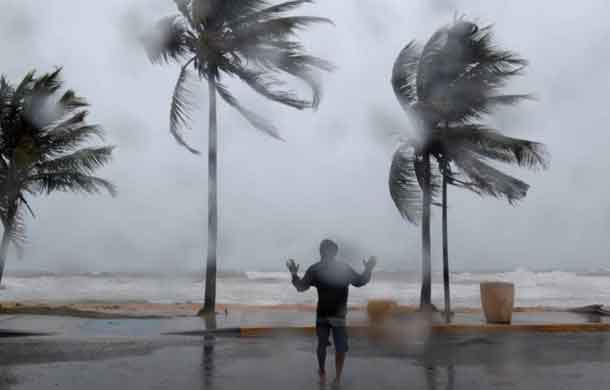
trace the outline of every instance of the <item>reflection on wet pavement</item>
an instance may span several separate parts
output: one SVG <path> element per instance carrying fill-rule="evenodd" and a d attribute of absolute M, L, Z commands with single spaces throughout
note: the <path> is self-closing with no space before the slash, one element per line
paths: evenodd
<path fill-rule="evenodd" d="M 0 367 L 0 390 L 8 390 L 12 387 L 11 386 L 16 384 L 17 383 L 17 379 L 9 367 Z"/>
<path fill-rule="evenodd" d="M 206 388 L 213 388 L 213 379 L 215 372 L 215 363 L 214 358 L 216 339 L 215 335 L 205 335 L 203 338 L 203 350 L 202 363 L 203 383 Z M 205 316 L 205 326 L 207 330 L 216 330 L 217 328 L 216 316 Z"/>
<path fill-rule="evenodd" d="M 315 339 L 306 337 L 246 339 L 202 337 L 173 337 L 144 340 L 125 339 L 78 341 L 53 338 L 42 338 L 0 343 L 0 390 L 41 389 L 106 389 L 110 388 L 151 389 L 316 389 Z M 432 337 L 425 346 L 418 348 L 412 343 L 388 345 L 379 340 L 353 339 L 346 367 L 344 389 L 400 388 L 434 390 L 487 388 L 510 389 L 604 388 L 610 366 L 610 334 L 529 334 L 457 337 Z M 213 327 L 214 323 L 207 323 L 206 327 Z"/>

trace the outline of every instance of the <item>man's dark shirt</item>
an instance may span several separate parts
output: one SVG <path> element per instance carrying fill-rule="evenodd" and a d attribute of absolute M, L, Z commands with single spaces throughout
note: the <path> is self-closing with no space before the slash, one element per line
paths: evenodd
<path fill-rule="evenodd" d="M 367 268 L 363 274 L 359 274 L 352 269 L 349 265 L 335 260 L 317 262 L 309 268 L 302 279 L 295 275 L 292 276 L 292 282 L 299 292 L 305 291 L 310 287 L 315 287 L 318 293 L 317 318 L 345 318 L 347 311 L 348 290 L 350 284 L 356 287 L 361 287 L 368 283 L 371 277 L 371 269 Z"/>

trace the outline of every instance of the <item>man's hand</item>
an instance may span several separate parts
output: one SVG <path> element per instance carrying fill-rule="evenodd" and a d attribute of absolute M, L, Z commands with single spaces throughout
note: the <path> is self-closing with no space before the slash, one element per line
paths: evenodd
<path fill-rule="evenodd" d="M 367 262 L 367 260 L 363 260 L 363 262 L 365 269 L 369 270 L 373 270 L 375 267 L 377 263 L 377 259 L 376 256 L 372 256 L 370 257 L 369 258 Z"/>
<path fill-rule="evenodd" d="M 296 262 L 292 259 L 291 259 L 286 262 L 286 265 L 288 269 L 292 275 L 296 275 L 297 274 L 299 269 L 299 265 L 295 263 Z"/>

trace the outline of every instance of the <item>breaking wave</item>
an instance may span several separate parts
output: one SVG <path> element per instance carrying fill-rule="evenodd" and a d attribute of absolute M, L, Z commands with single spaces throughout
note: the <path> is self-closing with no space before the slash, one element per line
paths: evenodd
<path fill-rule="evenodd" d="M 203 285 L 201 273 L 173 276 L 138 274 L 96 273 L 69 275 L 60 275 L 48 273 L 32 274 L 13 274 L 6 277 L 0 290 L 0 301 L 32 301 L 53 302 L 94 301 L 175 303 L 202 302 Z M 508 281 L 514 283 L 516 288 L 516 306 L 538 306 L 569 307 L 593 304 L 610 305 L 610 272 L 606 270 L 593 270 L 585 272 L 549 271 L 532 271 L 525 268 L 520 268 L 506 272 L 460 272 L 451 275 L 452 305 L 462 307 L 480 307 L 479 283 L 483 281 Z M 218 287 L 218 301 L 222 303 L 262 305 L 315 303 L 316 295 L 314 289 L 300 295 L 290 284 L 290 275 L 286 272 L 271 272 L 249 271 L 245 272 L 224 272 L 219 274 Z M 380 271 L 375 274 L 370 284 L 362 288 L 351 288 L 350 293 L 350 304 L 364 304 L 370 299 L 388 298 L 397 300 L 400 304 L 416 305 L 419 301 L 419 272 L 388 272 Z M 442 306 L 442 278 L 436 273 L 433 278 L 433 301 Z"/>

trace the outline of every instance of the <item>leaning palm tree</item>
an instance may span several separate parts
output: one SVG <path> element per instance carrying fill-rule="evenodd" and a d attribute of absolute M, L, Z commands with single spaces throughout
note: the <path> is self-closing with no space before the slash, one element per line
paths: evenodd
<path fill-rule="evenodd" d="M 319 70 L 331 71 L 332 66 L 329 62 L 307 54 L 296 36 L 299 30 L 316 23 L 330 23 L 329 19 L 307 16 L 287 16 L 287 12 L 313 0 L 294 0 L 271 6 L 267 0 L 238 0 L 230 1 L 208 0 L 175 0 L 179 14 L 162 19 L 144 41 L 150 60 L 154 63 L 176 62 L 182 65 L 172 99 L 170 113 L 170 131 L 178 143 L 193 153 L 200 153 L 188 144 L 182 134 L 182 130 L 189 125 L 190 113 L 194 103 L 189 82 L 193 75 L 207 82 L 209 95 L 208 186 L 208 234 L 204 305 L 199 314 L 214 314 L 216 297 L 217 234 L 217 94 L 230 106 L 237 110 L 252 126 L 275 138 L 281 139 L 277 130 L 270 122 L 243 106 L 229 90 L 222 78 L 237 78 L 245 83 L 256 92 L 268 99 L 296 109 L 317 108 L 320 101 L 321 87 L 317 74 Z M 313 92 L 311 99 L 305 99 L 289 89 L 282 75 L 298 79 L 306 83 Z"/>
<path fill-rule="evenodd" d="M 515 104 L 531 96 L 522 94 L 505 94 L 500 92 L 509 79 L 520 74 L 527 62 L 514 53 L 499 49 L 492 44 L 491 26 L 480 28 L 475 24 L 459 19 L 435 32 L 422 50 L 412 41 L 402 50 L 394 65 L 392 76 L 392 85 L 399 102 L 413 122 L 415 130 L 409 138 L 404 140 L 395 153 L 390 171 L 389 185 L 391 195 L 400 213 L 413 224 L 422 221 L 423 260 L 423 278 L 420 304 L 423 308 L 431 304 L 430 239 L 430 207 L 441 191 L 443 214 L 443 275 L 445 291 L 445 309 L 448 320 L 450 309 L 447 222 L 447 184 L 468 189 L 482 195 L 505 198 L 511 204 L 525 197 L 529 186 L 524 182 L 500 171 L 488 163 L 499 162 L 530 168 L 546 168 L 547 162 L 544 146 L 535 142 L 508 137 L 480 123 L 481 118 L 490 112 L 495 106 Z"/>
<path fill-rule="evenodd" d="M 59 96 L 63 83 L 60 78 L 61 68 L 53 72 L 37 77 L 34 72 L 29 72 L 18 85 L 11 85 L 4 76 L 0 77 L 0 216 L 4 229 L 0 246 L 0 282 L 3 275 L 8 249 L 11 242 L 20 250 L 24 242 L 24 214 L 28 211 L 34 215 L 27 198 L 38 195 L 46 195 L 58 191 L 97 193 L 105 190 L 114 196 L 116 188 L 108 181 L 93 175 L 95 170 L 110 162 L 113 146 L 90 146 L 84 145 L 95 138 L 101 138 L 103 134 L 102 128 L 86 123 L 88 103 L 69 89 Z"/>

